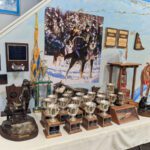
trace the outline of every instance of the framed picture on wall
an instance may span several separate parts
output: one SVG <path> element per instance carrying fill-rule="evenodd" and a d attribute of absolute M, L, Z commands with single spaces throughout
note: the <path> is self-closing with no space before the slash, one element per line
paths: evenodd
<path fill-rule="evenodd" d="M 20 15 L 20 0 L 0 0 L 0 13 L 8 14 L 15 15 Z"/>
<path fill-rule="evenodd" d="M 117 29 L 113 28 L 106 28 L 105 42 L 105 47 L 115 47 L 116 46 L 117 36 Z"/>
<path fill-rule="evenodd" d="M 118 30 L 118 34 L 117 45 L 118 48 L 127 48 L 128 44 L 128 37 L 129 31 L 125 30 Z"/>

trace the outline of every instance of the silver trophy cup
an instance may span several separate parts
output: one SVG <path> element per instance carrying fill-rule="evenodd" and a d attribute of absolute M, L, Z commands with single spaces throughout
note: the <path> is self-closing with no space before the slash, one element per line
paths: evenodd
<path fill-rule="evenodd" d="M 55 116 L 56 117 L 57 116 L 59 112 L 59 108 L 57 104 L 50 104 L 49 106 L 48 104 L 47 111 L 48 115 L 51 117 L 50 121 L 52 122 L 56 122 Z"/>
<path fill-rule="evenodd" d="M 96 98 L 96 101 L 99 105 L 101 101 L 106 99 L 106 96 L 103 94 L 98 94 Z"/>
<path fill-rule="evenodd" d="M 118 103 L 119 105 L 123 105 L 124 103 L 124 93 L 122 92 L 118 92 Z"/>
<path fill-rule="evenodd" d="M 61 111 L 65 111 L 65 109 L 67 106 L 69 102 L 69 99 L 67 97 L 63 97 L 58 99 L 58 104 L 61 109 Z"/>
<path fill-rule="evenodd" d="M 57 95 L 56 95 L 50 94 L 52 95 L 48 95 L 48 97 L 53 104 L 55 104 L 57 101 Z"/>
<path fill-rule="evenodd" d="M 48 105 L 50 105 L 52 103 L 50 99 L 48 98 L 46 98 L 42 100 L 42 108 L 47 109 Z"/>
<path fill-rule="evenodd" d="M 79 107 L 81 104 L 82 99 L 80 97 L 76 96 L 74 97 L 72 97 L 71 100 L 71 104 L 75 104 Z"/>
<path fill-rule="evenodd" d="M 74 104 L 69 104 L 68 107 L 68 113 L 71 117 L 70 120 L 72 121 L 76 121 L 76 117 L 75 117 L 77 114 L 79 110 L 79 109 L 78 105 Z"/>
<path fill-rule="evenodd" d="M 109 94 L 108 97 L 110 104 L 110 106 L 114 106 L 114 104 L 117 98 L 117 95 L 115 94 Z"/>
<path fill-rule="evenodd" d="M 89 91 L 88 93 L 88 97 L 89 96 L 91 101 L 93 101 L 94 100 L 96 96 L 96 92 Z"/>
<path fill-rule="evenodd" d="M 108 111 L 110 104 L 110 102 L 105 100 L 102 100 L 98 106 L 98 108 L 104 113 L 101 113 L 105 116 L 108 114 L 106 112 Z"/>
<path fill-rule="evenodd" d="M 88 113 L 88 117 L 91 118 L 93 117 L 93 114 L 95 110 L 96 106 L 97 105 L 93 102 L 86 102 L 85 105 L 84 110 L 85 108 L 86 113 Z"/>

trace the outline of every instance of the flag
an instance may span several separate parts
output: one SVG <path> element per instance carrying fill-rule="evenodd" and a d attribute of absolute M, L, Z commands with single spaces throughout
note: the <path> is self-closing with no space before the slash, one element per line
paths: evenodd
<path fill-rule="evenodd" d="M 38 81 L 40 77 L 40 67 L 41 63 L 40 54 L 40 50 L 38 46 L 38 35 L 39 37 L 38 28 L 38 15 L 36 12 L 35 17 L 35 23 L 34 38 L 34 42 L 33 55 L 31 65 L 31 81 Z"/>

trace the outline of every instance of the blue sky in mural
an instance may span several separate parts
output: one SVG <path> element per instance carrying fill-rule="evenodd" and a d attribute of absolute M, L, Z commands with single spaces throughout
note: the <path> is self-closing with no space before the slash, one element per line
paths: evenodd
<path fill-rule="evenodd" d="M 142 1 L 150 2 L 150 0 L 144 0 Z"/>

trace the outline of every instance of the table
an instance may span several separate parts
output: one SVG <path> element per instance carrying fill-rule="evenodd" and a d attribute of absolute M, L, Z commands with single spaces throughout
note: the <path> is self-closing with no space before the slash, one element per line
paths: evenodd
<path fill-rule="evenodd" d="M 134 96 L 135 84 L 136 78 L 136 74 L 137 68 L 140 67 L 138 66 L 142 64 L 129 62 L 124 63 L 118 62 L 108 62 L 108 63 L 110 66 L 109 81 L 109 83 L 112 83 L 112 77 L 113 71 L 113 67 L 118 67 L 120 69 L 120 73 L 121 72 L 123 68 L 133 68 L 133 77 L 132 88 L 131 96 L 132 100 Z M 120 75 L 118 79 L 119 81 L 120 79 Z"/>
<path fill-rule="evenodd" d="M 37 122 L 39 129 L 39 133 L 37 137 L 31 140 L 21 142 L 17 142 L 9 141 L 5 139 L 0 136 L 0 149 L 3 150 L 120 150 L 127 149 L 132 147 L 150 142 L 150 118 L 140 117 L 140 120 L 135 121 L 125 124 L 120 125 L 114 124 L 111 126 L 103 128 L 101 127 L 97 129 L 89 131 L 85 131 L 82 127 L 82 132 L 71 135 L 69 135 L 64 131 L 62 125 L 61 128 L 62 136 L 51 139 L 46 139 L 43 133 L 43 129 L 39 121 L 40 121 L 40 114 L 33 114 L 33 115 Z M 0 124 L 4 119 L 6 118 L 0 118 Z"/>

